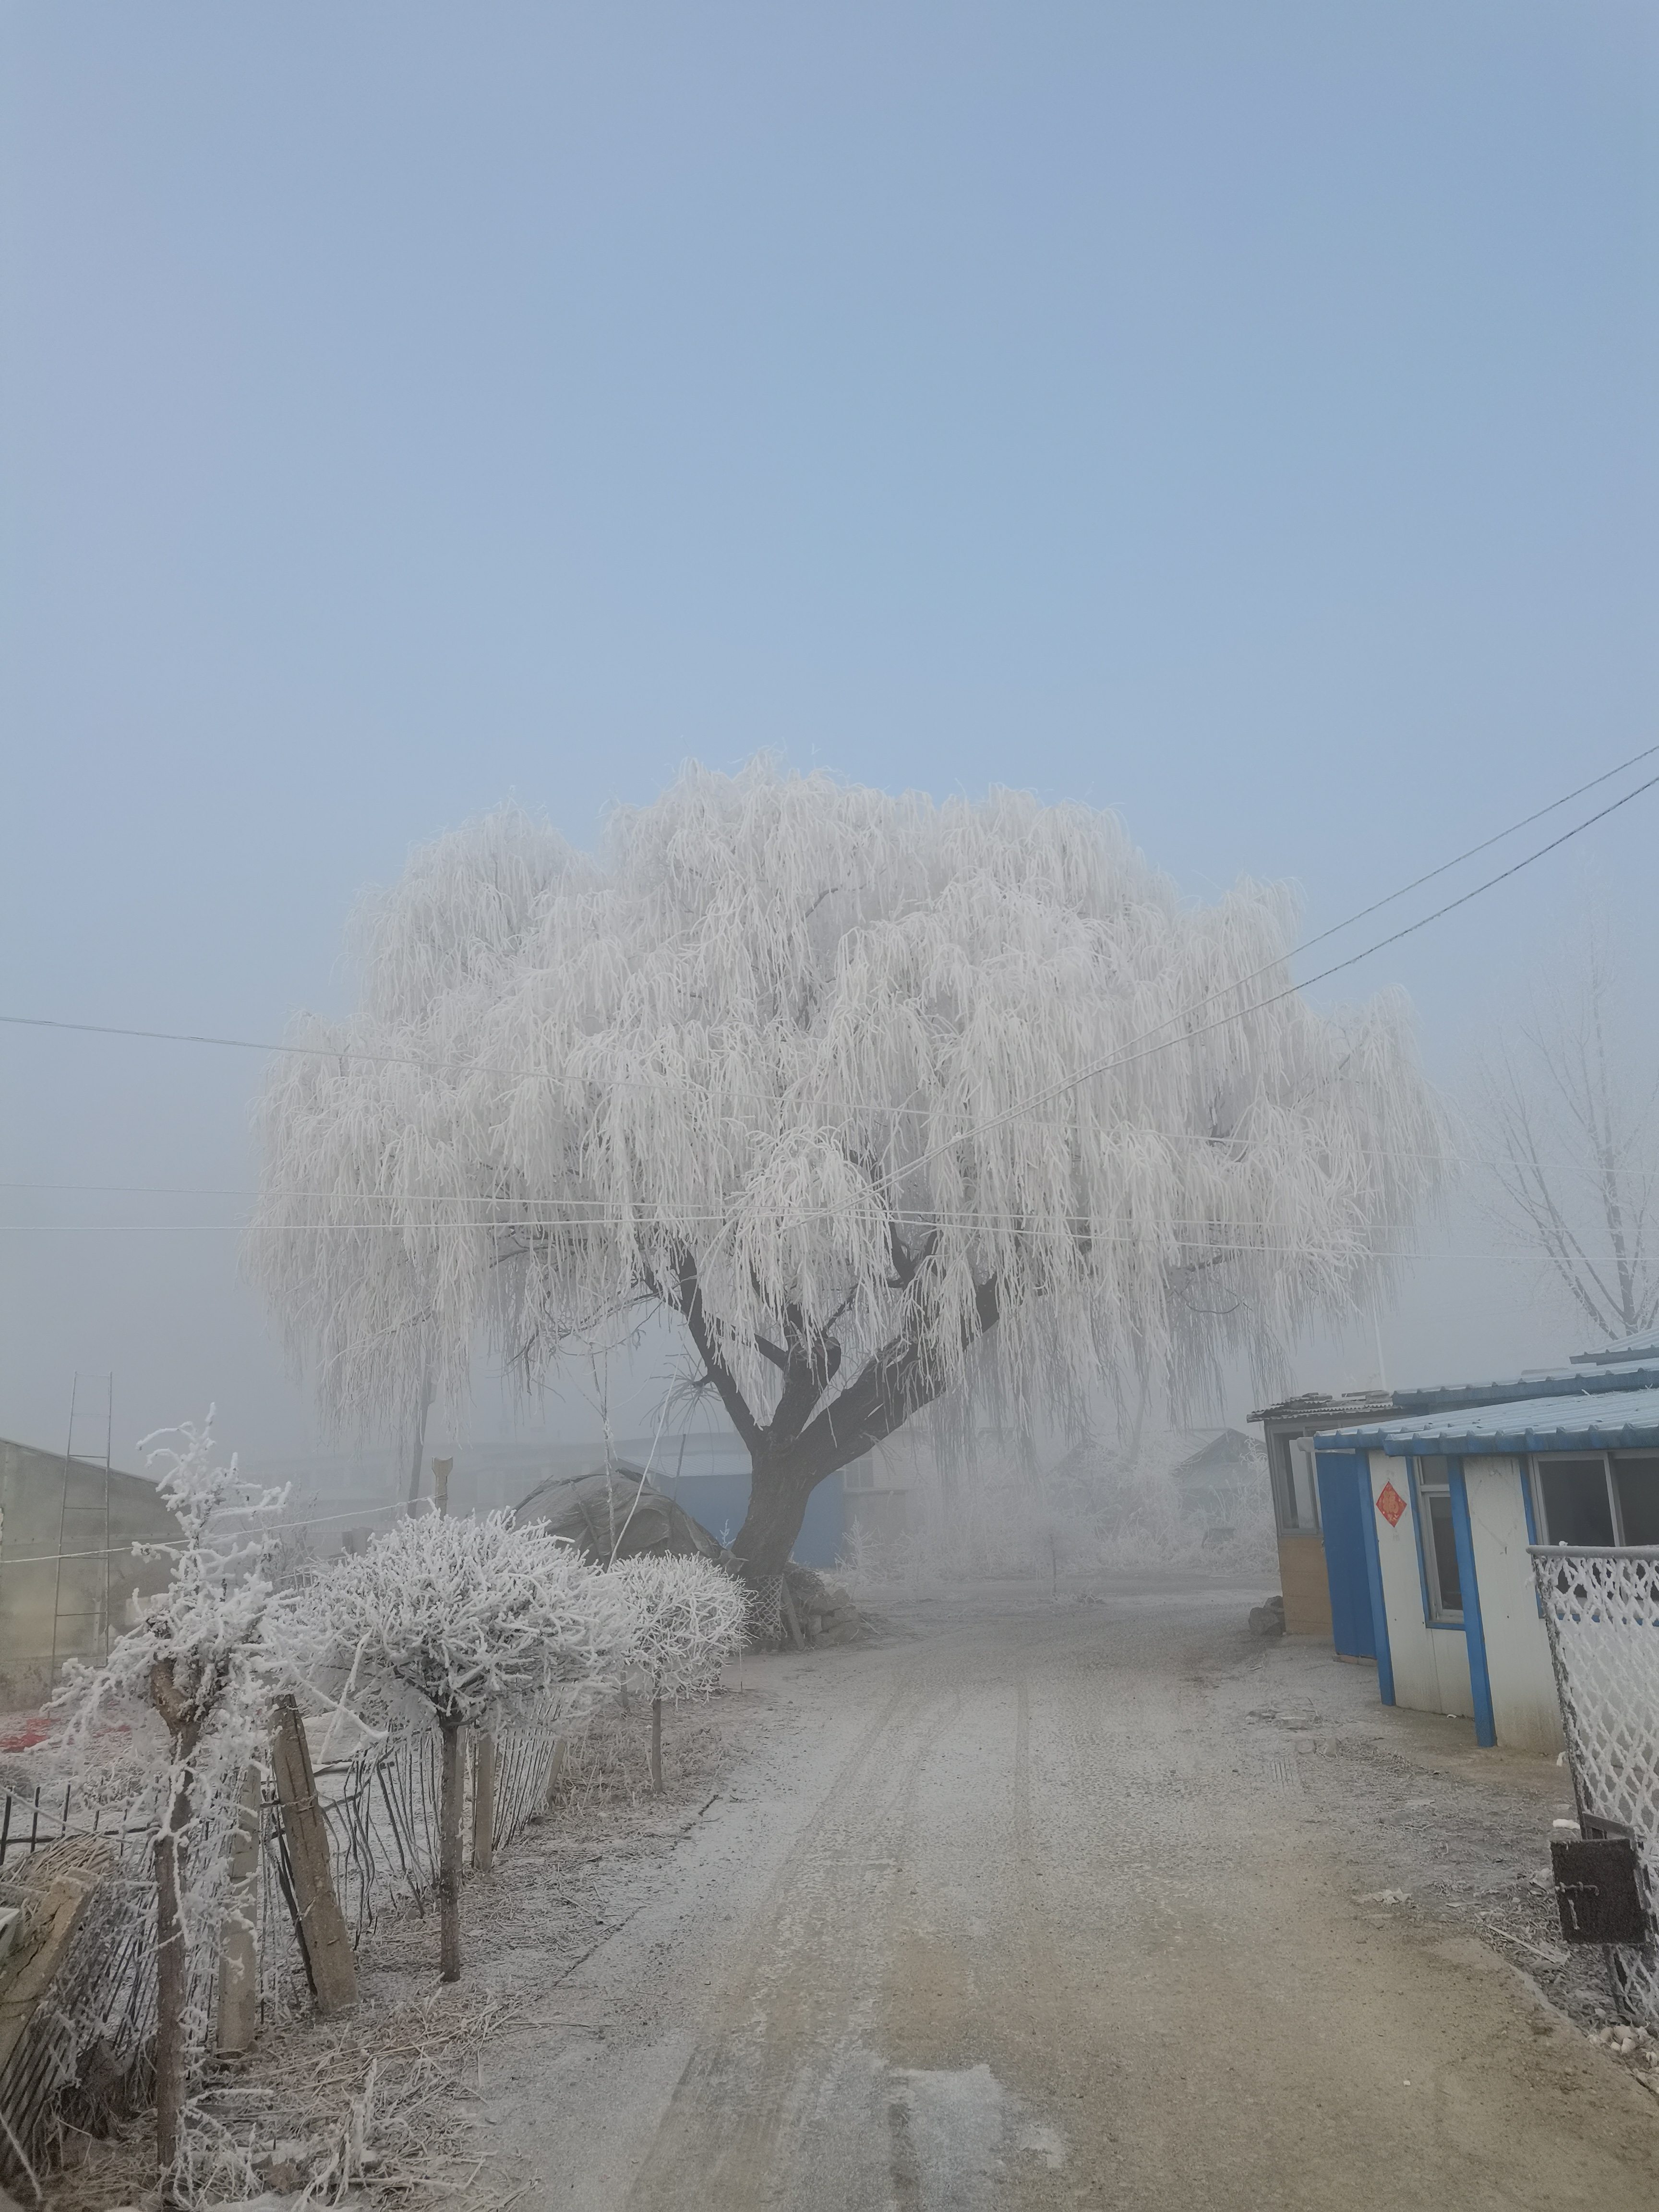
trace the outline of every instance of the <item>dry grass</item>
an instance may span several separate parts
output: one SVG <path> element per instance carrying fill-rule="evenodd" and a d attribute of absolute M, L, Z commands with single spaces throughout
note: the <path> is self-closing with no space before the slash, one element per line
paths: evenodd
<path fill-rule="evenodd" d="M 359 1952 L 359 2008 L 349 2021 L 331 2024 L 296 2016 L 264 2028 L 248 2058 L 212 2067 L 192 2106 L 191 2197 L 200 2205 L 258 2196 L 272 2189 L 306 2204 L 368 2203 L 395 2212 L 431 2212 L 465 2204 L 467 2212 L 501 2212 L 531 2186 L 533 2176 L 476 2148 L 483 2057 L 491 2039 L 532 2023 L 524 1999 L 489 1986 L 491 1962 L 510 1954 L 529 1914 L 544 1923 L 552 1907 L 549 1877 L 584 1888 L 583 1867 L 663 1850 L 696 1814 L 719 1775 L 737 1717 L 724 1698 L 684 1705 L 664 1717 L 664 1797 L 649 1792 L 649 1707 L 608 1711 L 571 1741 L 547 1808 L 489 1876 L 489 1911 L 464 1903 L 467 1979 L 434 1987 L 438 1935 L 434 1913 L 407 1901 L 384 1913 Z M 46 2179 L 52 2212 L 106 2212 L 115 2205 L 155 2205 L 153 2118 L 147 2115 L 98 2140 L 65 2129 L 59 2170 Z M 574 1951 L 587 1941 L 576 1917 L 568 1931 Z"/>
<path fill-rule="evenodd" d="M 377 2203 L 410 2208 L 410 2212 L 464 2200 L 470 2212 L 492 2212 L 521 2192 L 526 2178 L 467 2149 L 470 2123 L 459 2100 L 476 2085 L 483 2048 L 493 2036 L 523 2024 L 520 2007 L 463 1984 L 434 1990 L 416 2002 L 387 2008 L 365 2002 L 349 2021 L 335 2024 L 295 2022 L 264 2039 L 249 2063 L 216 2067 L 194 2100 L 190 2127 L 190 2195 L 201 2204 L 280 2191 L 321 2207 L 366 2191 Z M 48 2195 L 53 2212 L 101 2212 L 113 2203 L 153 2203 L 154 2137 L 148 2118 L 103 2142 L 87 2142 L 53 2179 Z"/>

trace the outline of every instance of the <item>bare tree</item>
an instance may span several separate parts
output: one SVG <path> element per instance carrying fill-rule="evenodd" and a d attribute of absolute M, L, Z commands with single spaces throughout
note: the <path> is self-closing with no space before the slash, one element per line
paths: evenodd
<path fill-rule="evenodd" d="M 1654 1248 L 1653 1204 L 1659 1174 L 1659 1079 L 1633 1065 L 1613 998 L 1609 957 L 1603 943 L 1592 940 L 1580 977 L 1541 993 L 1530 1020 L 1494 1051 L 1480 1079 L 1480 1098 L 1499 1219 L 1540 1255 L 1585 1318 L 1610 1340 L 1644 1334 L 1659 1319 L 1659 1252 Z"/>

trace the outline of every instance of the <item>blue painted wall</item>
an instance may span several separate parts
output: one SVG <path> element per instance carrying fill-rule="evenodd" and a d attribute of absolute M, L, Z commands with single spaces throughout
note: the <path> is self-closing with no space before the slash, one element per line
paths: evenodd
<path fill-rule="evenodd" d="M 729 1543 L 741 1528 L 748 1507 L 751 1476 L 744 1472 L 682 1477 L 661 1485 L 681 1507 L 720 1541 Z M 798 1563 L 820 1570 L 834 1567 L 840 1557 L 844 1536 L 844 1505 L 842 1476 L 836 1471 L 814 1489 L 792 1556 Z"/>
<path fill-rule="evenodd" d="M 1376 1644 L 1362 1499 L 1369 1506 L 1366 1455 L 1354 1451 L 1322 1451 L 1316 1455 L 1319 1498 L 1335 1650 L 1346 1656 L 1375 1658 Z"/>
<path fill-rule="evenodd" d="M 1492 1747 L 1497 1741 L 1493 1705 L 1464 1470 L 1461 1459 L 1449 1464 L 1449 1486 L 1455 1540 L 1462 1593 L 1477 1745 Z"/>

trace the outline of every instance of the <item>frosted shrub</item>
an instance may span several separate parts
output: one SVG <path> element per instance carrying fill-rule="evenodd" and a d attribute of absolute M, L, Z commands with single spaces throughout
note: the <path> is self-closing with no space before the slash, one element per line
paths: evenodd
<path fill-rule="evenodd" d="M 209 1419 L 143 1440 L 150 1462 L 162 1462 L 159 1494 L 179 1525 L 176 1541 L 135 1543 L 135 1554 L 172 1562 L 167 1587 L 148 1602 L 142 1622 L 117 1640 L 103 1666 L 73 1662 L 54 1703 L 63 1747 L 84 1756 L 104 1726 L 159 1715 L 167 1743 L 155 1774 L 157 2008 L 156 2069 L 157 2150 L 163 2202 L 173 2203 L 182 2185 L 182 2129 L 191 2045 L 189 1951 L 194 1929 L 217 1924 L 210 1905 L 219 1869 L 225 1807 L 235 1803 L 246 1769 L 267 1765 L 271 1709 L 279 1689 L 303 1667 L 313 1645 L 302 1615 L 275 1590 L 268 1569 L 273 1522 L 288 1493 L 244 1482 L 234 1458 L 222 1466 L 215 1458 Z"/>
<path fill-rule="evenodd" d="M 510 1716 L 574 1687 L 591 1694 L 614 1684 L 630 1644 L 631 1617 L 621 1584 L 585 1565 L 574 1546 L 535 1525 L 519 1528 L 508 1513 L 495 1512 L 477 1520 L 424 1514 L 373 1536 L 362 1553 L 345 1559 L 318 1584 L 314 1593 L 352 1683 L 373 1686 L 437 1723 L 442 1747 L 439 1882 L 441 1970 L 446 1981 L 459 1978 L 463 1732 Z"/>
<path fill-rule="evenodd" d="M 629 1671 L 643 1678 L 652 1701 L 651 1776 L 653 1792 L 662 1794 L 661 1726 L 663 1701 L 711 1691 L 724 1662 L 741 1648 L 747 1614 L 747 1593 L 732 1576 L 701 1557 L 643 1554 L 619 1562 L 608 1571 L 608 1578 L 623 1589 L 629 1611 L 631 1628 L 627 1656 Z"/>

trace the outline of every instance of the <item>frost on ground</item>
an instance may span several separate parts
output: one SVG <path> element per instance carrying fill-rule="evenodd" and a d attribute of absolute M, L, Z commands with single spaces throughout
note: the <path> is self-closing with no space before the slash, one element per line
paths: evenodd
<path fill-rule="evenodd" d="M 965 1451 L 948 1424 L 923 1416 L 917 1421 L 915 1448 L 905 1455 L 902 1533 L 880 1532 L 877 1513 L 860 1513 L 860 1492 L 848 1491 L 853 1525 L 843 1559 L 846 1575 L 858 1597 L 900 1589 L 913 1597 L 937 1586 L 1017 1577 L 1058 1591 L 1062 1580 L 1073 1590 L 1079 1577 L 1175 1570 L 1230 1577 L 1243 1573 L 1261 1577 L 1264 1591 L 1278 1582 L 1278 1559 L 1265 1453 L 1253 1439 L 1236 1437 L 1240 1451 L 1218 1475 L 1182 1482 L 1182 1472 L 1216 1431 L 1159 1431 L 1118 1445 L 1092 1438 L 1048 1462 L 1020 1463 L 992 1437 Z"/>
<path fill-rule="evenodd" d="M 842 2212 L 848 2203 L 951 2212 L 1005 2203 L 1285 2203 L 1285 2175 L 1330 2212 L 1419 2212 L 1425 2203 L 1596 2203 L 1648 2212 L 1659 2108 L 1640 2039 L 1597 2039 L 1610 2010 L 1599 1954 L 1564 1956 L 1540 1873 L 1565 1776 L 1549 1762 L 1475 1750 L 1468 1724 L 1381 1709 L 1373 1677 L 1313 1649 L 1250 1638 L 1237 1591 L 1188 1577 L 1138 1576 L 1062 1588 L 1060 1605 L 1024 1581 L 957 1587 L 923 1604 L 895 1600 L 890 1634 L 847 1649 L 746 1658 L 720 1696 L 668 1722 L 663 1798 L 649 1796 L 649 1708 L 637 1698 L 584 1736 L 562 1778 L 559 1806 L 464 1893 L 473 1983 L 437 1992 L 427 1928 L 413 1912 L 386 1917 L 362 1952 L 363 2010 L 341 2028 L 283 2030 L 226 2081 L 263 2148 L 252 2179 L 290 2178 L 276 2146 L 298 2143 L 326 2189 L 343 2175 L 354 2111 L 367 2108 L 358 2191 L 370 2203 L 621 2212 Z M 130 2192 L 75 2179 L 62 2212 L 101 2212 Z"/>

